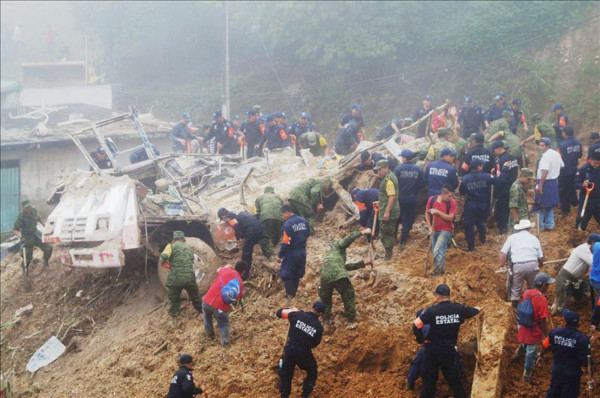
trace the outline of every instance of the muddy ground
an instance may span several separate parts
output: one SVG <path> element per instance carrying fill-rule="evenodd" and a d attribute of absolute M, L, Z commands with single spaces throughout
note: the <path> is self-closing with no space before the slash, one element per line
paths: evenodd
<path fill-rule="evenodd" d="M 41 252 L 36 251 L 33 268 L 27 281 L 21 274 L 18 255 L 10 255 L 3 260 L 1 272 L 1 370 L 8 376 L 16 397 L 164 397 L 179 354 L 190 353 L 196 360 L 195 378 L 206 386 L 212 397 L 277 397 L 277 378 L 276 370 L 289 323 L 273 316 L 278 308 L 293 305 L 306 309 L 317 299 L 320 262 L 331 241 L 344 233 L 336 227 L 342 220 L 342 213 L 332 212 L 327 215 L 308 245 L 307 273 L 300 285 L 298 296 L 292 300 L 284 299 L 283 286 L 272 271 L 277 265 L 255 252 L 254 274 L 247 286 L 244 310 L 235 309 L 231 318 L 232 345 L 228 350 L 203 336 L 203 321 L 188 302 L 184 302 L 182 319 L 178 325 L 171 322 L 164 306 L 166 295 L 158 283 L 155 270 L 151 267 L 146 281 L 143 267 L 127 267 L 118 278 L 116 272 L 67 271 L 53 258 L 48 269 L 41 267 Z M 433 303 L 435 285 L 444 282 L 451 286 L 454 300 L 483 308 L 482 320 L 513 319 L 502 315 L 511 310 L 503 303 L 505 275 L 495 273 L 498 252 L 505 238 L 490 230 L 488 242 L 469 253 L 450 247 L 447 256 L 447 274 L 442 277 L 423 277 L 428 240 L 421 217 L 415 225 L 410 242 L 403 251 L 396 250 L 393 262 L 382 261 L 383 249 L 377 241 L 376 281 L 374 285 L 368 268 L 352 273 L 357 297 L 358 329 L 347 331 L 341 300 L 334 299 L 335 328 L 314 352 L 319 364 L 319 377 L 314 397 L 417 397 L 406 390 L 406 375 L 418 346 L 411 332 L 415 311 Z M 509 364 L 504 371 L 504 397 L 540 397 L 549 386 L 551 362 L 549 355 L 541 368 L 536 368 L 531 386 L 521 381 L 522 362 Z M 541 239 L 547 260 L 567 257 L 572 247 L 585 239 L 573 231 L 573 216 L 558 220 L 556 231 L 542 233 Z M 24 368 L 36 349 L 54 334 L 67 346 L 67 353 L 32 376 Z M 459 347 L 467 375 L 465 383 L 470 388 L 476 361 L 476 321 L 470 319 L 461 328 Z M 512 322 L 498 321 L 491 329 L 495 339 L 502 339 L 508 328 L 504 355 L 509 356 L 516 347 L 516 326 Z M 590 300 L 570 305 L 582 315 L 582 330 L 589 330 Z M 367 243 L 360 238 L 349 250 L 351 260 L 367 256 Z M 31 303 L 34 309 L 15 323 L 11 323 L 16 310 Z M 299 396 L 303 374 L 297 370 L 292 396 Z M 440 381 L 437 396 L 442 397 L 450 393 L 444 381 Z M 594 361 L 600 362 L 600 343 L 593 341 Z M 481 367 L 493 366 L 495 361 L 484 357 Z M 466 246 L 460 231 L 456 236 L 457 244 Z M 555 276 L 557 270 L 553 265 L 544 270 Z M 554 326 L 562 325 L 560 317 L 553 317 Z M 552 287 L 548 293 L 550 304 L 555 294 Z M 582 392 L 586 387 L 585 375 L 582 379 Z"/>

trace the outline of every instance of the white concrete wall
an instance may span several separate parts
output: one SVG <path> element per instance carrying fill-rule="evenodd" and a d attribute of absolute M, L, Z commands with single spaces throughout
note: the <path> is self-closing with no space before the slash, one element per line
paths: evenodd
<path fill-rule="evenodd" d="M 21 91 L 21 105 L 25 107 L 34 107 L 75 104 L 85 104 L 107 109 L 112 109 L 112 90 L 110 85 L 90 85 L 86 86 L 57 87 L 51 88 L 26 88 Z"/>

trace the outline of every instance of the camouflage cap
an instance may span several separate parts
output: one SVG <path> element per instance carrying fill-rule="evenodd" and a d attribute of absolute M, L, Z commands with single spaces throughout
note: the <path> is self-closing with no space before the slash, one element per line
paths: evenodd
<path fill-rule="evenodd" d="M 23 200 L 21 204 L 23 208 L 27 207 L 32 205 L 32 203 L 28 200 Z"/>
<path fill-rule="evenodd" d="M 384 159 L 377 161 L 376 165 L 374 169 L 375 171 L 379 170 L 383 168 L 389 168 L 389 163 L 387 159 Z"/>
<path fill-rule="evenodd" d="M 181 239 L 185 238 L 185 235 L 183 231 L 174 231 L 173 234 L 173 240 L 177 239 Z"/>
<path fill-rule="evenodd" d="M 520 175 L 523 176 L 530 178 L 530 179 L 534 177 L 534 171 L 529 168 L 522 168 L 520 171 Z"/>
<path fill-rule="evenodd" d="M 315 132 L 308 132 L 307 135 L 308 144 L 311 146 L 313 146 L 317 144 L 317 133 Z"/>
<path fill-rule="evenodd" d="M 502 113 L 503 118 L 504 117 L 507 116 L 511 116 L 512 112 L 513 111 L 508 110 L 504 110 Z"/>
<path fill-rule="evenodd" d="M 275 191 L 273 187 L 272 186 L 268 186 L 264 188 L 264 193 L 274 193 Z"/>
<path fill-rule="evenodd" d="M 443 127 L 444 128 L 439 128 L 437 131 L 438 136 L 442 136 L 450 134 L 450 129 Z"/>

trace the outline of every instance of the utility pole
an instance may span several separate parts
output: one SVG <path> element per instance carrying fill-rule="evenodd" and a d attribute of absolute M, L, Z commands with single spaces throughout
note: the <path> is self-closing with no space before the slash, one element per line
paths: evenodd
<path fill-rule="evenodd" d="M 225 51 L 224 62 L 225 62 L 224 69 L 224 102 L 222 107 L 223 115 L 226 119 L 230 119 L 230 112 L 231 108 L 230 97 L 230 90 L 229 67 L 229 6 L 227 1 L 224 1 L 224 29 L 225 27 L 224 38 L 225 41 L 224 46 Z"/>

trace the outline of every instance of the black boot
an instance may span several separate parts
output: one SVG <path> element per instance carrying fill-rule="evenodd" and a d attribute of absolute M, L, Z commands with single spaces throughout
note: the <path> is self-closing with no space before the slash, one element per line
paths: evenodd
<path fill-rule="evenodd" d="M 385 251 L 385 255 L 384 260 L 391 260 L 393 253 L 393 249 L 391 248 L 386 248 Z"/>

